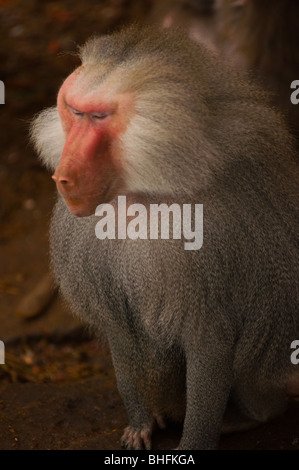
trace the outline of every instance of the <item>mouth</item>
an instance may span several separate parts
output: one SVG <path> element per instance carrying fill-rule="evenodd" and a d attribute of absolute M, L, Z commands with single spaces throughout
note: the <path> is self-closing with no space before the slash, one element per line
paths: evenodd
<path fill-rule="evenodd" d="M 77 217 L 85 217 L 89 216 L 94 215 L 97 207 L 102 204 L 111 201 L 113 197 L 108 189 L 106 191 L 99 193 L 88 194 L 80 195 L 65 195 L 60 193 L 64 200 L 70 212 Z"/>
<path fill-rule="evenodd" d="M 94 215 L 97 207 L 102 204 L 111 202 L 115 198 L 122 186 L 119 181 L 113 181 L 112 183 L 102 186 L 100 191 L 91 192 L 87 193 L 75 193 L 71 194 L 63 189 L 65 188 L 57 187 L 58 191 L 63 198 L 70 212 L 77 217 L 85 217 L 89 216 Z"/>
<path fill-rule="evenodd" d="M 64 200 L 69 210 L 74 216 L 79 217 L 85 217 L 89 216 L 94 215 L 96 208 L 98 204 L 94 201 L 90 201 L 86 198 L 70 197 L 63 197 Z"/>

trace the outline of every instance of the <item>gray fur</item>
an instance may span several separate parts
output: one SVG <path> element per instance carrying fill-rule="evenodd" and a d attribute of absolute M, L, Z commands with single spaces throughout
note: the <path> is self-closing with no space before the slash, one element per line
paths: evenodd
<path fill-rule="evenodd" d="M 98 217 L 77 218 L 70 214 L 63 200 L 59 198 L 54 213 L 51 230 L 52 263 L 62 292 L 74 311 L 98 331 L 104 331 L 110 346 L 120 392 L 129 416 L 130 426 L 124 435 L 124 445 L 132 448 L 148 447 L 154 423 L 162 417 L 185 420 L 179 449 L 207 449 L 216 448 L 227 404 L 233 402 L 243 419 L 235 428 L 244 427 L 244 419 L 251 423 L 263 422 L 283 411 L 287 403 L 286 387 L 290 379 L 299 369 L 290 362 L 290 343 L 299 337 L 298 290 L 298 176 L 291 139 L 280 116 L 268 106 L 262 93 L 203 49 L 190 43 L 178 34 L 131 28 L 118 34 L 90 41 L 82 50 L 85 79 L 96 85 L 96 65 L 106 70 L 97 80 L 108 82 L 119 73 L 121 90 L 135 90 L 137 112 L 122 139 L 122 149 L 126 175 L 128 203 L 138 202 L 148 206 L 152 202 L 202 203 L 204 208 L 204 243 L 200 251 L 185 251 L 180 240 L 98 240 L 94 234 Z M 42 159 L 52 167 L 53 143 L 48 157 L 43 144 L 45 132 L 34 132 L 37 148 L 43 148 Z"/>

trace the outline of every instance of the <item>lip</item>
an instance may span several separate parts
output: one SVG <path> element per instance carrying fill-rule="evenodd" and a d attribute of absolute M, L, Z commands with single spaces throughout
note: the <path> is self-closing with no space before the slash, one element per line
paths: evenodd
<path fill-rule="evenodd" d="M 67 204 L 75 207 L 77 206 L 84 205 L 84 201 L 87 199 L 79 196 L 67 196 L 62 193 L 61 194 Z"/>
<path fill-rule="evenodd" d="M 109 187 L 104 189 L 100 192 L 87 194 L 74 194 L 66 193 L 58 188 L 59 193 L 63 198 L 70 212 L 74 215 L 78 217 L 86 217 L 95 214 L 96 209 L 100 204 L 107 203 L 112 200 L 116 193 Z"/>
<path fill-rule="evenodd" d="M 86 200 L 83 200 L 79 198 L 67 197 L 69 198 L 64 198 L 64 200 L 70 212 L 77 217 L 85 217 L 89 216 L 94 215 L 96 208 L 96 204 L 91 202 L 86 202 Z"/>
<path fill-rule="evenodd" d="M 88 192 L 72 192 L 68 190 L 62 185 L 56 183 L 57 188 L 60 195 L 64 198 L 67 203 L 75 206 L 80 205 L 84 205 L 89 204 L 93 202 L 99 204 L 101 203 L 108 193 L 107 188 L 102 188 L 101 191 L 93 192 L 88 193 Z"/>

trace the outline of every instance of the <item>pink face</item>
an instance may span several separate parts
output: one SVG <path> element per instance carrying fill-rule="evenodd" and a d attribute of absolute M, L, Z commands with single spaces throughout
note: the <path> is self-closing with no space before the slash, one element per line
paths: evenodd
<path fill-rule="evenodd" d="M 63 197 L 71 213 L 79 217 L 92 215 L 99 204 L 110 201 L 124 187 L 122 177 L 122 163 L 119 142 L 119 136 L 125 131 L 132 106 L 132 99 L 128 95 L 105 93 L 103 89 L 98 89 L 92 92 L 83 92 L 84 88 L 78 84 L 78 78 L 84 67 L 80 67 L 67 78 L 60 89 L 57 102 L 58 110 L 66 136 L 66 141 L 58 167 L 52 177 L 56 183 L 58 190 Z"/>

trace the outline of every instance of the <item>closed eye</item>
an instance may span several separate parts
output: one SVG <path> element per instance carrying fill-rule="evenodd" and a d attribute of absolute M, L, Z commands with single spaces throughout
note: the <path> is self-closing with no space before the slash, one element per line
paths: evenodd
<path fill-rule="evenodd" d="M 102 120 L 109 116 L 109 113 L 107 112 L 94 112 L 96 113 L 92 113 L 89 115 L 91 119 L 96 120 Z M 74 108 L 66 103 L 66 104 L 73 114 L 80 117 L 84 116 L 85 113 Z"/>
<path fill-rule="evenodd" d="M 105 119 L 108 115 L 108 113 L 106 112 L 100 112 L 98 113 L 93 113 L 91 114 L 91 118 L 97 120 Z"/>
<path fill-rule="evenodd" d="M 68 105 L 68 106 L 72 112 L 74 114 L 78 116 L 83 116 L 84 114 L 84 113 L 75 109 Z"/>

